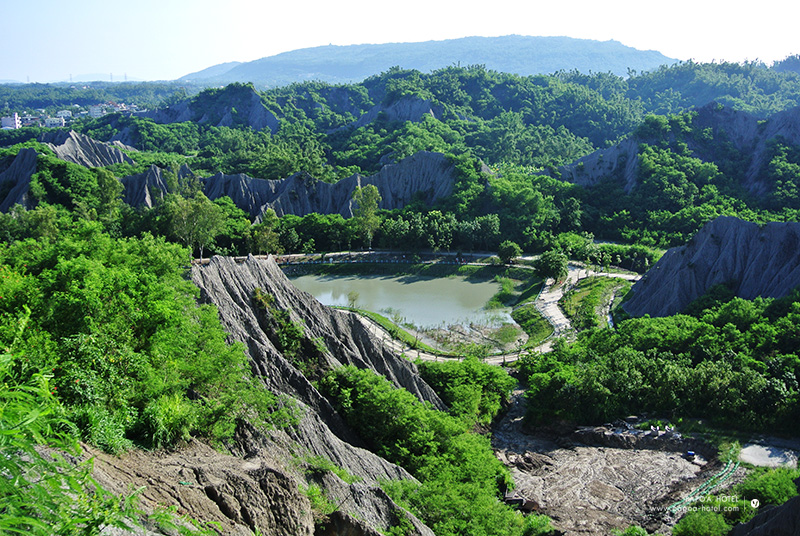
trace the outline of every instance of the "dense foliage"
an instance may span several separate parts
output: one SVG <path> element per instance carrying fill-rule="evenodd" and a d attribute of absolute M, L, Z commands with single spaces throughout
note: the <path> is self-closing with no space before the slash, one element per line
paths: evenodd
<path fill-rule="evenodd" d="M 20 112 L 27 111 L 35 113 L 42 109 L 54 115 L 57 110 L 68 109 L 73 105 L 86 107 L 93 105 L 110 102 L 124 103 L 128 105 L 134 104 L 142 108 L 153 108 L 163 103 L 165 99 L 172 97 L 176 92 L 185 96 L 187 84 L 174 82 L 144 82 L 114 83 L 97 81 L 92 83 L 58 84 L 44 84 L 40 83 L 22 84 L 0 84 L 0 102 L 7 103 L 10 110 Z"/>
<path fill-rule="evenodd" d="M 247 416 L 263 423 L 275 416 L 276 422 L 285 422 L 277 412 L 279 402 L 252 377 L 242 347 L 228 345 L 214 308 L 196 305 L 197 289 L 183 277 L 190 260 L 187 250 L 148 235 L 135 239 L 114 239 L 102 231 L 99 223 L 80 220 L 73 222 L 66 216 L 59 219 L 51 235 L 0 245 L 0 344 L 8 345 L 15 336 L 17 346 L 26 357 L 17 363 L 17 372 L 23 379 L 45 369 L 52 374 L 53 391 L 66 408 L 66 416 L 86 440 L 115 453 L 136 442 L 157 447 L 169 446 L 192 433 L 218 439 L 231 436 L 237 418 Z M 27 310 L 31 315 L 23 334 L 17 335 L 15 328 Z"/>
<path fill-rule="evenodd" d="M 707 496 L 690 506 L 687 512 L 674 527 L 672 535 L 699 536 L 725 536 L 733 525 L 750 521 L 761 509 L 781 505 L 799 493 L 795 481 L 800 475 L 800 470 L 783 467 L 771 468 L 757 467 L 750 470 L 744 481 L 722 492 L 720 496 L 714 495 Z M 757 507 L 752 506 L 754 500 L 758 500 Z"/>
<path fill-rule="evenodd" d="M 61 431 L 66 423 L 59 415 L 61 409 L 53 393 L 49 375 L 38 372 L 31 374 L 20 374 L 21 364 L 27 360 L 17 347 L 17 338 L 8 346 L 3 345 L 0 355 L 0 453 L 0 495 L 3 499 L 0 509 L 0 534 L 55 535 L 92 534 L 104 526 L 128 527 L 136 512 L 129 498 L 112 496 L 91 478 L 91 462 L 73 466 L 56 448 L 76 455 L 79 450 L 76 440 Z M 19 336 L 25 332 L 30 317 L 28 311 L 21 316 L 18 325 L 10 326 Z M 45 444 L 55 450 L 49 452 L 43 450 Z"/>
<path fill-rule="evenodd" d="M 488 438 L 468 432 L 471 421 L 449 415 L 422 403 L 407 391 L 394 388 L 388 380 L 369 371 L 347 366 L 332 371 L 319 382 L 320 388 L 346 420 L 370 445 L 378 454 L 408 469 L 421 482 L 400 481 L 386 482 L 383 487 L 401 504 L 406 505 L 438 535 L 479 534 L 504 536 L 544 534 L 550 530 L 547 518 L 532 516 L 524 517 L 498 500 L 499 485 L 510 483 L 510 475 L 492 452 Z M 461 390 L 483 389 L 478 374 L 462 383 Z M 483 384 L 488 389 L 482 395 L 492 398 L 493 382 Z M 479 408 L 465 408 L 455 411 L 468 413 Z M 465 374 L 470 367 L 476 372 L 476 364 L 466 365 Z"/>
<path fill-rule="evenodd" d="M 356 84 L 339 85 L 311 82 L 257 92 L 250 83 L 205 90 L 191 97 L 178 91 L 163 102 L 172 106 L 159 120 L 178 114 L 188 121 L 160 123 L 140 117 L 109 116 L 72 127 L 100 140 L 119 139 L 146 152 L 135 154 L 136 165 L 116 165 L 111 170 L 117 177 L 144 171 L 151 163 L 172 171 L 187 163 L 201 177 L 220 171 L 277 180 L 302 171 L 319 180 L 336 181 L 357 172 L 368 174 L 421 150 L 444 152 L 457 168 L 453 194 L 436 207 L 451 229 L 453 217 L 464 227 L 460 232 L 422 233 L 413 218 L 426 218 L 431 207 L 413 203 L 398 220 L 376 230 L 375 243 L 392 248 L 404 242 L 421 248 L 494 249 L 500 244 L 472 223 L 479 218 L 497 215 L 500 235 L 529 251 L 549 248 L 559 233 L 589 231 L 596 237 L 662 248 L 680 244 L 717 215 L 735 215 L 752 221 L 797 220 L 800 203 L 798 172 L 800 150 L 783 140 L 774 139 L 759 178 L 769 190 L 757 198 L 746 192 L 741 183 L 748 162 L 724 129 L 710 128 L 688 109 L 716 102 L 763 117 L 799 104 L 800 76 L 790 70 L 768 69 L 760 64 L 702 64 L 687 62 L 624 78 L 607 73 L 560 72 L 553 75 L 521 76 L 490 71 L 481 66 L 443 68 L 430 73 L 394 68 Z M 632 134 L 640 144 L 637 186 L 628 192 L 619 179 L 625 163 L 590 189 L 560 182 L 558 167 Z M 325 250 L 365 246 L 370 242 L 333 228 L 332 241 L 290 232 L 278 242 L 286 252 L 315 248 Z M 39 174 L 37 195 L 48 194 L 50 201 L 68 205 L 57 186 L 67 177 L 82 174 L 48 162 Z M 0 132 L 0 145 L 23 142 L 41 133 L 39 128 Z M 250 115 L 259 108 L 275 120 L 267 127 L 251 124 Z M 235 246 L 226 239 L 225 251 L 243 253 L 244 238 Z M 489 164 L 492 174 L 486 174 L 480 162 Z"/>
<path fill-rule="evenodd" d="M 581 422 L 605 422 L 628 414 L 644 412 L 673 418 L 700 417 L 722 425 L 745 430 L 795 431 L 800 413 L 800 359 L 796 353 L 800 343 L 797 327 L 800 321 L 800 295 L 796 292 L 787 298 L 746 300 L 728 297 L 721 300 L 705 300 L 693 308 L 694 314 L 657 318 L 648 317 L 626 320 L 613 330 L 597 329 L 582 333 L 573 345 L 557 344 L 553 353 L 526 357 L 520 367 L 528 384 L 529 418 L 537 424 L 559 419 Z"/>
<path fill-rule="evenodd" d="M 61 414 L 59 420 L 29 420 L 0 436 L 2 473 L 25 479 L 25 471 L 64 472 L 41 493 L 43 509 L 14 511 L 32 529 L 40 519 L 70 527 L 69 519 L 114 521 L 125 505 L 101 492 L 87 493 L 85 476 L 33 453 L 34 443 L 56 437 L 47 426 L 118 453 L 135 443 L 162 448 L 192 434 L 226 439 L 241 416 L 265 425 L 291 422 L 290 412 L 252 377 L 241 347 L 227 345 L 214 308 L 196 305 L 197 292 L 184 277 L 192 254 L 321 252 L 373 246 L 405 250 L 499 251 L 507 261 L 525 251 L 545 252 L 535 264 L 542 276 L 562 279 L 568 257 L 599 266 L 616 265 L 643 272 L 659 258 L 661 248 L 686 242 L 705 222 L 723 214 L 760 222 L 800 220 L 800 148 L 777 136 L 768 142 L 757 177 L 761 194 L 756 197 L 743 183 L 753 157 L 733 143 L 730 132 L 709 126 L 696 109 L 714 100 L 728 108 L 705 108 L 705 114 L 735 109 L 763 118 L 800 104 L 800 80 L 793 59 L 771 70 L 759 64 L 680 64 L 623 78 L 607 73 L 522 76 L 493 72 L 480 66 L 452 66 L 430 73 L 394 68 L 356 84 L 335 86 L 313 81 L 260 92 L 247 83 L 205 90 L 193 96 L 169 84 L 93 85 L 95 89 L 35 85 L 0 87 L 0 99 L 21 110 L 120 100 L 151 107 L 158 101 L 189 121 L 173 122 L 113 115 L 72 127 L 99 140 L 119 139 L 138 148 L 133 163 L 92 170 L 57 159 L 48 147 L 34 140 L 44 129 L 0 131 L 0 173 L 23 148 L 38 151 L 30 189 L 31 210 L 14 207 L 0 219 L 0 346 L 14 349 L 0 360 L 2 418 L 19 423 L 25 411 Z M 705 418 L 719 424 L 748 430 L 793 432 L 800 417 L 800 293 L 781 300 L 740 300 L 719 288 L 680 316 L 626 320 L 615 329 L 586 329 L 572 345 L 557 341 L 551 354 L 525 356 L 519 368 L 528 384 L 531 421 L 601 422 L 632 413 Z M 347 367 L 326 374 L 318 384 L 344 418 L 378 453 L 410 470 L 421 483 L 387 482 L 386 489 L 441 534 L 536 534 L 548 530 L 545 518 L 515 514 L 496 499 L 509 474 L 492 454 L 487 438 L 470 432 L 491 422 L 511 388 L 511 379 L 501 370 L 471 360 L 420 364 L 421 373 L 451 410 L 438 412 L 374 374 Z M 357 199 L 358 218 L 335 215 L 278 216 L 268 210 L 257 223 L 228 197 L 208 200 L 198 180 L 177 171 L 186 164 L 200 177 L 221 171 L 277 180 L 298 172 L 330 183 L 355 173 L 367 174 L 420 151 L 443 152 L 456 170 L 452 195 L 430 208 L 418 199 L 400 211 L 379 211 L 374 195 Z M 590 188 L 562 182 L 559 167 L 630 136 L 638 162 L 634 184 L 623 185 L 624 156 Z M 299 351 L 303 328 L 259 295 L 275 345 L 310 378 L 322 377 L 314 351 Z M 149 209 L 134 209 L 121 203 L 121 177 L 143 172 L 154 164 L 162 168 L 170 192 Z M 743 483 L 741 493 L 775 504 L 791 493 L 782 474 Z M 705 516 L 687 519 L 675 532 L 724 531 L 732 520 Z M 550 333 L 529 305 L 513 317 L 538 339 Z M 80 498 L 76 509 L 54 505 L 59 489 Z M 252 108 L 273 120 L 268 126 L 250 124 Z M 29 453 L 33 466 L 20 468 L 11 451 Z M 8 181 L 0 184 L 0 202 L 15 186 Z M 624 242 L 595 244 L 594 237 Z"/>
<path fill-rule="evenodd" d="M 468 357 L 461 361 L 450 360 L 439 362 L 421 361 L 417 363 L 421 376 L 437 393 L 444 403 L 450 407 L 451 414 L 486 425 L 490 424 L 493 417 L 497 415 L 510 393 L 516 382 L 501 368 L 483 363 L 475 357 Z"/>

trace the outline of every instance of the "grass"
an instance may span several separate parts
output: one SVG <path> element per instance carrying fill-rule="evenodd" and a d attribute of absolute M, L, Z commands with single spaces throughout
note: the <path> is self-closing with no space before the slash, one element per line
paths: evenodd
<path fill-rule="evenodd" d="M 350 484 L 361 481 L 363 478 L 350 474 L 347 470 L 336 465 L 327 458 L 320 456 L 308 456 L 302 460 L 305 464 L 305 474 L 323 474 L 329 472 L 334 474 L 346 483 Z"/>
<path fill-rule="evenodd" d="M 581 280 L 563 296 L 559 303 L 566 316 L 570 318 L 574 327 L 579 330 L 603 326 L 606 320 L 598 315 L 598 309 L 612 300 L 616 292 L 623 288 L 625 293 L 631 286 L 630 282 L 618 278 L 598 277 L 588 277 Z"/>
<path fill-rule="evenodd" d="M 497 275 L 495 277 L 495 281 L 500 284 L 501 288 L 487 303 L 484 308 L 488 310 L 500 309 L 509 305 L 515 300 L 514 281 L 507 277 Z"/>
<path fill-rule="evenodd" d="M 553 334 L 554 330 L 553 326 L 547 321 L 536 308 L 533 302 L 531 301 L 516 309 L 512 313 L 512 317 L 517 324 L 525 331 L 529 338 L 525 345 L 528 348 L 536 346 L 545 340 Z"/>

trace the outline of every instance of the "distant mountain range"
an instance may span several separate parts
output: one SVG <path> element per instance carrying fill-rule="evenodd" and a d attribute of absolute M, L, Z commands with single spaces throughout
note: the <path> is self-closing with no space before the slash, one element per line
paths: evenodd
<path fill-rule="evenodd" d="M 523 75 L 548 74 L 561 70 L 587 72 L 610 72 L 624 77 L 631 70 L 642 72 L 678 62 L 656 51 L 642 51 L 623 45 L 616 41 L 600 41 L 562 37 L 537 37 L 512 35 L 501 37 L 469 37 L 457 39 L 411 43 L 372 44 L 341 46 L 330 45 L 296 50 L 244 63 L 232 62 L 217 65 L 183 76 L 178 80 L 210 85 L 220 85 L 235 82 L 250 82 L 262 86 L 274 87 L 296 82 L 316 80 L 332 83 L 348 83 L 357 82 L 395 66 L 427 72 L 453 65 L 463 66 L 481 64 L 492 70 Z"/>

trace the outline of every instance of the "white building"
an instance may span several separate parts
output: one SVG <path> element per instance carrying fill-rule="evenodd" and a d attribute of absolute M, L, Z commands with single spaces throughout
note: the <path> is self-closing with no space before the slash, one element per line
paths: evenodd
<path fill-rule="evenodd" d="M 104 116 L 105 114 L 105 107 L 101 105 L 96 105 L 94 106 L 90 106 L 89 109 L 89 113 L 90 117 L 94 118 L 98 118 Z"/>
<path fill-rule="evenodd" d="M 50 128 L 54 128 L 61 127 L 65 126 L 65 119 L 62 117 L 49 117 L 45 119 L 45 127 Z"/>
<path fill-rule="evenodd" d="M 14 113 L 10 116 L 6 117 L 2 117 L 1 122 L 3 129 L 17 129 L 21 128 L 21 119 L 17 113 Z"/>
<path fill-rule="evenodd" d="M 74 116 L 70 110 L 61 110 L 56 113 L 56 117 L 65 118 L 63 119 L 71 118 Z"/>

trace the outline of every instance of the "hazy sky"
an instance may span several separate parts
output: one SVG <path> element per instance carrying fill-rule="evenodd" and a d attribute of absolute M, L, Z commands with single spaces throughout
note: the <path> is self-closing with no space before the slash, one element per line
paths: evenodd
<path fill-rule="evenodd" d="M 0 0 L 3 25 L 0 52 L 0 80 L 43 82 L 63 80 L 89 74 L 115 79 L 169 80 L 227 61 L 248 61 L 299 48 L 333 44 L 337 45 L 438 40 L 472 36 L 530 35 L 535 36 L 563 36 L 601 40 L 616 40 L 640 50 L 656 50 L 673 59 L 704 61 L 730 61 L 759 60 L 769 63 L 800 52 L 800 32 L 796 30 L 800 14 L 800 3 L 795 0 L 763 0 L 756 2 L 685 0 L 657 3 L 646 0 L 546 0 L 495 0 L 469 1 L 405 0 L 391 3 L 372 0 L 261 0 L 141 0 L 124 2 L 113 0 Z"/>

